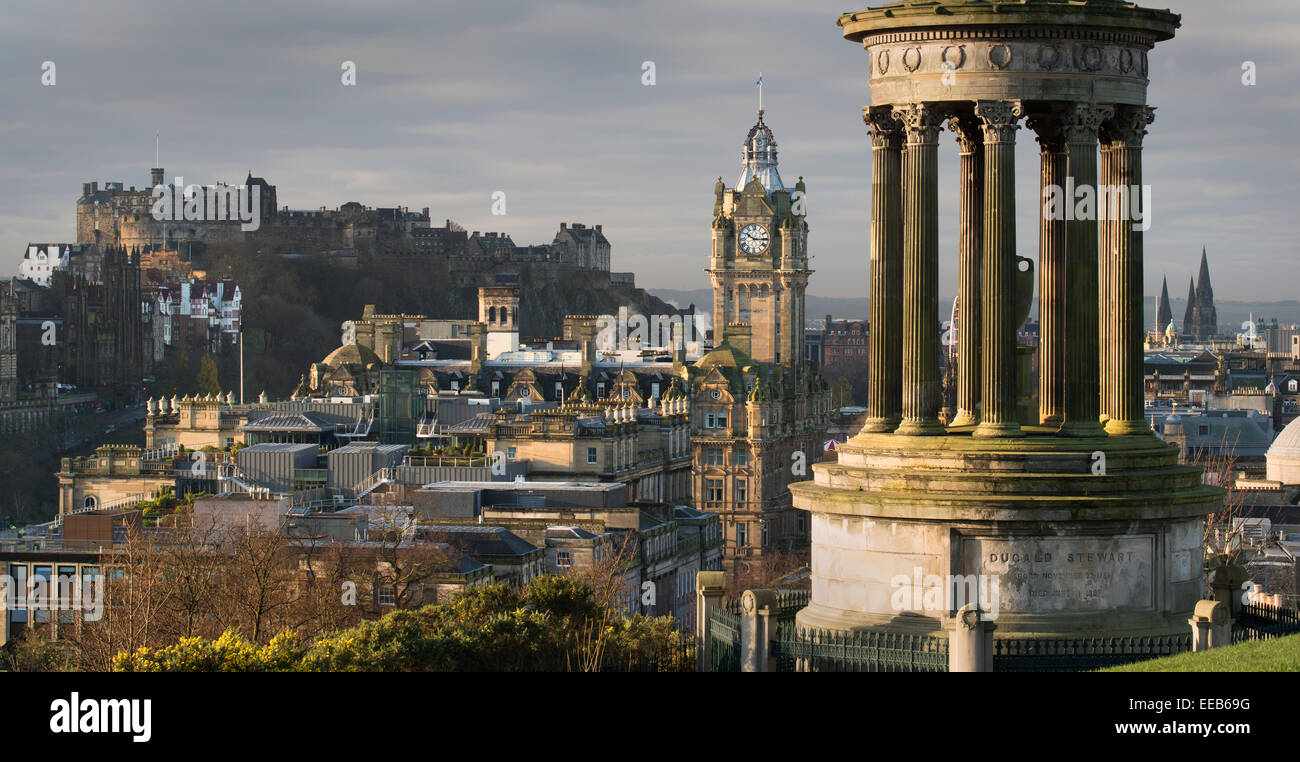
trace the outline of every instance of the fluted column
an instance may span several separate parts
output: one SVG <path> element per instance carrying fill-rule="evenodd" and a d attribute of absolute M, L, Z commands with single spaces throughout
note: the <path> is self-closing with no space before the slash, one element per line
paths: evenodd
<path fill-rule="evenodd" d="M 1098 259 L 1099 231 L 1095 206 L 1095 192 L 1097 184 L 1097 146 L 1099 125 L 1114 113 L 1110 107 L 1079 103 L 1068 105 L 1064 114 L 1064 131 L 1067 149 L 1066 188 L 1083 199 L 1091 188 L 1094 200 L 1092 213 L 1077 207 L 1075 198 L 1067 191 L 1064 205 L 1075 210 L 1067 220 L 1066 263 L 1066 396 L 1065 419 L 1059 433 L 1064 436 L 1086 437 L 1104 435 L 1104 430 L 1099 421 L 1099 310 Z"/>
<path fill-rule="evenodd" d="M 983 437 L 1006 437 L 1022 435 L 1015 408 L 1016 391 L 1015 258 L 1015 135 L 1023 111 L 1020 103 L 1012 101 L 977 101 L 975 112 L 982 122 L 985 155 L 983 215 L 981 336 L 982 340 L 981 421 L 972 435 Z"/>
<path fill-rule="evenodd" d="M 1066 153 L 1059 115 L 1050 114 L 1030 119 L 1028 124 L 1036 132 L 1040 148 L 1040 176 L 1041 192 L 1039 208 L 1040 224 L 1039 259 L 1039 417 L 1043 425 L 1059 427 L 1064 419 L 1065 395 L 1065 260 L 1066 226 L 1064 217 L 1054 214 L 1050 202 L 1054 194 L 1061 193 L 1065 183 Z"/>
<path fill-rule="evenodd" d="M 1106 202 L 1110 171 L 1110 146 L 1102 139 L 1099 147 L 1097 166 L 1097 377 L 1099 381 L 1099 394 L 1097 398 L 1097 416 L 1104 428 L 1115 407 L 1112 363 L 1112 350 L 1114 343 L 1115 290 L 1112 282 L 1115 270 L 1112 262 L 1114 249 L 1115 221 L 1110 217 Z"/>
<path fill-rule="evenodd" d="M 978 403 L 980 398 L 981 354 L 982 333 L 980 326 L 980 310 L 982 261 L 984 156 L 982 132 L 979 119 L 970 114 L 949 119 L 948 128 L 954 133 L 960 149 L 960 165 L 958 267 L 958 341 L 956 415 L 951 424 L 956 427 L 978 424 Z"/>
<path fill-rule="evenodd" d="M 1107 208 L 1108 217 L 1120 216 L 1111 222 L 1109 246 L 1102 262 L 1103 276 L 1109 284 L 1110 301 L 1113 306 L 1109 342 L 1103 349 L 1108 371 L 1103 381 L 1109 390 L 1110 409 L 1105 431 L 1112 435 L 1138 435 L 1152 432 L 1144 414 L 1143 237 L 1142 223 L 1132 220 L 1129 212 L 1141 197 L 1142 175 L 1141 162 L 1143 137 L 1154 118 L 1154 109 L 1146 106 L 1119 106 L 1113 119 L 1102 128 L 1109 159 L 1102 181 L 1112 189 L 1123 188 L 1115 208 Z M 1144 217 L 1150 210 L 1141 208 Z"/>
<path fill-rule="evenodd" d="M 872 139 L 872 203 L 870 253 L 870 301 L 869 310 L 867 416 L 862 432 L 887 432 L 896 429 L 901 419 L 903 250 L 902 207 L 902 127 L 892 116 L 890 107 L 865 108 L 863 115 Z"/>
<path fill-rule="evenodd" d="M 947 432 L 939 420 L 940 394 L 938 370 L 938 221 L 937 198 L 938 184 L 937 139 L 941 124 L 940 112 L 931 104 L 908 104 L 894 107 L 893 115 L 904 127 L 903 194 L 903 388 L 902 421 L 895 433 L 906 435 L 933 435 Z"/>

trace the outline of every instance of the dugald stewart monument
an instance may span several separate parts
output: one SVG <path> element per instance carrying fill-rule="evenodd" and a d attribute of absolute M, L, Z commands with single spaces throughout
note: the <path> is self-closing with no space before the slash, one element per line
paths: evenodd
<path fill-rule="evenodd" d="M 899 579 L 977 577 L 990 582 L 997 637 L 1035 638 L 1182 634 L 1202 591 L 1204 518 L 1222 504 L 1223 490 L 1203 484 L 1201 468 L 1179 464 L 1178 451 L 1153 433 L 1143 411 L 1143 225 L 1136 199 L 1143 185 L 1142 149 L 1156 112 L 1147 102 L 1149 56 L 1180 27 L 1179 15 L 1114 0 L 1025 0 L 1015 3 L 941 1 L 893 3 L 843 15 L 838 22 L 847 41 L 862 44 L 870 65 L 869 102 L 862 112 L 871 139 L 870 319 L 867 423 L 838 451 L 838 461 L 815 465 L 813 480 L 792 485 L 795 507 L 811 513 L 812 601 L 797 617 L 800 627 L 937 634 L 952 625 L 960 600 L 929 606 L 918 588 L 900 611 Z M 1019 169 L 1040 176 L 1045 199 L 1064 187 L 1072 214 L 1040 212 L 1038 402 L 1032 403 L 1032 348 L 1018 346 L 1017 334 L 1029 311 L 1034 274 L 1016 254 L 1015 142 L 1037 140 L 1041 165 Z M 959 183 L 959 333 L 956 416 L 941 423 L 938 197 L 941 182 Z M 938 153 L 943 143 L 960 151 L 959 176 L 940 179 Z"/>

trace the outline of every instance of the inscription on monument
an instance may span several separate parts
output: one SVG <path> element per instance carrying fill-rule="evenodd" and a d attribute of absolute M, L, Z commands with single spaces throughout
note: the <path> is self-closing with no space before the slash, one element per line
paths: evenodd
<path fill-rule="evenodd" d="M 961 545 L 960 566 L 962 573 L 987 575 L 997 579 L 1002 611 L 1026 613 L 1104 610 L 1118 608 L 1154 608 L 1154 536 L 1142 535 L 1122 538 L 1093 537 L 1015 538 L 963 537 Z"/>

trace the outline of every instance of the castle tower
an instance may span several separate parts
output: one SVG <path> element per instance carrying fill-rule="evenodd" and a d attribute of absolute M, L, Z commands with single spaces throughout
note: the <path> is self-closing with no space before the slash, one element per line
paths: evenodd
<path fill-rule="evenodd" d="M 1019 325 L 1015 142 L 1026 125 L 1040 146 L 1039 191 L 1067 186 L 1140 186 L 1142 146 L 1155 111 L 1146 104 L 1150 51 L 1180 26 L 1177 14 L 1109 0 L 1026 0 L 991 3 L 939 0 L 925 3 L 897 2 L 840 16 L 843 35 L 868 55 L 870 104 L 862 110 L 871 139 L 869 425 L 837 450 L 837 462 L 813 465 L 813 480 L 790 484 L 795 508 L 808 512 L 811 525 L 811 602 L 796 618 L 799 627 L 948 636 L 964 603 L 974 604 L 997 622 L 997 637 L 1044 639 L 1180 634 L 1203 591 L 1203 518 L 1222 505 L 1223 489 L 1202 485 L 1200 468 L 1178 463 L 1178 454 L 1150 431 L 1143 410 L 1143 231 L 1118 220 L 1064 219 L 1040 209 L 1040 372 L 1054 398 L 1037 410 L 1022 404 L 1026 373 L 1018 372 L 1016 336 Z M 938 301 L 940 181 L 960 185 L 957 261 L 962 307 L 979 305 L 978 320 L 961 315 L 960 357 L 977 347 L 981 362 L 958 364 L 958 388 L 978 388 L 979 408 L 963 426 L 940 423 Z M 939 132 L 947 125 L 962 156 L 957 177 L 940 178 Z M 984 592 L 928 597 L 926 580 L 954 578 L 976 580 Z"/>
<path fill-rule="evenodd" d="M 478 288 L 479 304 L 479 321 L 486 326 L 486 349 L 489 359 L 494 358 L 504 352 L 516 351 L 519 347 L 518 311 L 520 299 L 520 288 L 516 286 L 492 286 Z"/>

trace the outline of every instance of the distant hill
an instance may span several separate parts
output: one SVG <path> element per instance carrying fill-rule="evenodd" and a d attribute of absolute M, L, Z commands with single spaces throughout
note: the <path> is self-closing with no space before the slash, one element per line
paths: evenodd
<path fill-rule="evenodd" d="M 1226 334 L 1236 329 L 1253 314 L 1255 318 L 1270 321 L 1275 318 L 1283 325 L 1300 324 L 1300 300 L 1271 301 L 1240 301 L 1216 300 L 1220 330 Z M 841 298 L 825 297 L 809 294 L 807 298 L 806 319 L 810 326 L 819 325 L 828 313 L 837 319 L 864 319 L 868 317 L 869 302 L 865 295 L 860 298 Z M 692 290 L 652 289 L 653 294 L 666 302 L 682 308 L 694 303 L 698 313 L 708 314 L 712 307 L 712 292 L 706 289 Z M 1183 315 L 1186 309 L 1186 299 L 1171 298 L 1171 308 L 1176 324 L 1181 328 Z M 1146 297 L 1144 325 L 1150 329 L 1154 328 L 1156 297 Z M 953 297 L 941 297 L 940 310 L 941 319 L 946 319 Z"/>
<path fill-rule="evenodd" d="M 828 314 L 837 319 L 866 319 L 868 315 L 868 301 L 865 296 L 860 298 L 844 298 L 822 297 L 809 294 L 806 300 L 806 319 L 810 326 L 820 324 Z M 697 314 L 711 315 L 713 297 L 711 290 L 677 290 L 656 288 L 649 290 L 657 297 L 681 309 L 695 303 Z"/>

